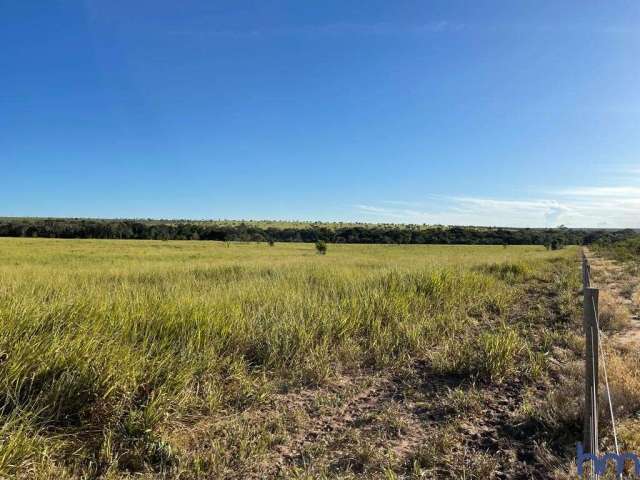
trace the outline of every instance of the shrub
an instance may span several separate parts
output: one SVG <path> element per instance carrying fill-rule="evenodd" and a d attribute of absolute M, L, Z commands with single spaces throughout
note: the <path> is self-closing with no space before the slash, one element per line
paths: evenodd
<path fill-rule="evenodd" d="M 322 240 L 318 240 L 315 244 L 316 250 L 318 254 L 325 255 L 327 251 L 327 246 L 326 242 Z"/>

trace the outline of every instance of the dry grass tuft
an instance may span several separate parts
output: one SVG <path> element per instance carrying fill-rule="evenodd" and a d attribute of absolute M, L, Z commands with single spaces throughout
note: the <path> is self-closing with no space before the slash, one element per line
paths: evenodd
<path fill-rule="evenodd" d="M 609 348 L 606 354 L 606 363 L 612 397 L 612 401 L 615 411 L 615 415 L 620 418 L 634 414 L 640 410 L 640 354 L 630 351 L 619 351 Z M 606 410 L 601 413 L 602 418 L 608 418 L 608 413 Z M 605 409 L 607 403 L 601 402 L 602 409 Z"/>
<path fill-rule="evenodd" d="M 632 302 L 635 306 L 640 307 L 640 289 L 635 289 L 635 290 L 631 296 L 631 298 Z"/>
<path fill-rule="evenodd" d="M 632 281 L 629 279 L 625 279 L 619 289 L 621 295 L 625 298 L 633 301 L 637 286 L 636 282 Z M 636 298 L 640 299 L 640 297 Z"/>
<path fill-rule="evenodd" d="M 598 315 L 601 329 L 606 330 L 618 331 L 628 327 L 631 319 L 631 315 L 627 306 L 617 297 L 607 290 L 600 290 L 598 304 Z"/>
<path fill-rule="evenodd" d="M 571 425 L 576 426 L 581 424 L 583 405 L 582 400 L 584 392 L 584 365 L 582 361 L 574 361 L 564 366 L 561 379 L 555 382 L 554 387 L 548 391 L 542 404 L 536 406 L 533 410 L 533 416 L 536 417 L 551 428 L 557 430 L 561 430 L 566 428 Z"/>

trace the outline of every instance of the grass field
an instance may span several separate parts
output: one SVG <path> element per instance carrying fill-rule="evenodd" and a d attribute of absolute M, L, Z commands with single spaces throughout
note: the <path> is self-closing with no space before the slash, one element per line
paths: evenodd
<path fill-rule="evenodd" d="M 543 247 L 460 246 L 330 245 L 327 256 L 316 255 L 313 245 L 143 241 L 0 239 L 0 476 L 31 478 L 331 478 L 462 478 L 490 478 L 498 472 L 565 468 L 572 453 L 574 434 L 581 429 L 578 405 L 558 399 L 553 387 L 559 376 L 555 360 L 572 361 L 580 355 L 577 250 L 546 251 Z M 526 441 L 507 428 L 516 422 L 529 428 Z"/>

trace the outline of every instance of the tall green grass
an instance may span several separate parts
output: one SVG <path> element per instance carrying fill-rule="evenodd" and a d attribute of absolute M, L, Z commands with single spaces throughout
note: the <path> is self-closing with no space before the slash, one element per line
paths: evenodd
<path fill-rule="evenodd" d="M 427 359 L 437 372 L 473 375 L 492 382 L 527 370 L 533 349 L 515 327 L 503 323 L 519 295 L 517 286 L 550 267 L 549 259 L 569 259 L 575 251 L 549 252 L 540 247 L 374 246 L 332 244 L 326 256 L 316 255 L 313 245 L 222 244 L 211 242 L 184 242 L 0 239 L 0 476 L 96 476 L 110 472 L 175 471 L 181 457 L 165 432 L 167 423 L 185 421 L 258 404 L 274 392 L 323 383 L 337 373 L 360 368 L 378 369 L 417 358 Z"/>

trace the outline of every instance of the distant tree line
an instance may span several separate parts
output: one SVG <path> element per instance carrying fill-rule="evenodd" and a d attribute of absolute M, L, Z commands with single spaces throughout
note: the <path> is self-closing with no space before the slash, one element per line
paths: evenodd
<path fill-rule="evenodd" d="M 610 238 L 602 238 L 595 242 L 594 241 L 593 247 L 597 252 L 612 257 L 617 260 L 624 262 L 632 261 L 637 263 L 640 262 L 640 236 L 633 236 L 633 237 L 615 240 Z"/>
<path fill-rule="evenodd" d="M 175 221 L 108 219 L 20 218 L 0 218 L 0 237 L 34 237 L 57 238 L 114 239 L 194 240 L 277 242 L 313 242 L 322 241 L 334 243 L 403 244 L 479 244 L 508 245 L 533 244 L 559 248 L 564 245 L 619 241 L 634 236 L 635 232 L 629 229 L 624 230 L 551 228 L 497 228 L 385 224 L 336 224 L 326 223 L 314 224 L 302 223 L 298 225 L 284 222 L 281 228 L 271 223 L 267 227 L 259 222 L 236 223 L 207 221 Z"/>

